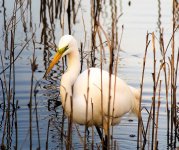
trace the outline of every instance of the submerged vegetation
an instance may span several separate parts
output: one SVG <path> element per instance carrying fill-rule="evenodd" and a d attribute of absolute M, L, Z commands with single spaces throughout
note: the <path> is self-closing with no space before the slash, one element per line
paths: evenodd
<path fill-rule="evenodd" d="M 125 25 L 119 25 L 121 17 L 126 14 L 122 10 L 122 1 L 91 0 L 87 5 L 89 15 L 83 9 L 83 1 L 68 0 L 47 0 L 31 1 L 19 0 L 9 1 L 1 0 L 0 15 L 1 22 L 0 25 L 1 30 L 0 37 L 0 131 L 0 135 L 1 149 L 22 149 L 26 148 L 33 149 L 54 149 L 51 143 L 55 143 L 57 149 L 74 149 L 78 148 L 85 149 L 101 149 L 103 145 L 94 127 L 90 128 L 78 126 L 71 121 L 71 118 L 66 118 L 64 111 L 61 106 L 58 87 L 60 78 L 66 67 L 66 58 L 56 66 L 58 70 L 51 73 L 46 80 L 42 79 L 50 61 L 53 52 L 56 48 L 56 44 L 62 35 L 67 34 L 76 35 L 81 43 L 78 43 L 79 49 L 81 56 L 81 70 L 91 67 L 97 67 L 108 70 L 110 74 L 120 75 L 119 65 L 122 60 L 120 54 L 124 52 L 122 45 L 126 30 Z M 179 96 L 178 87 L 179 44 L 178 42 L 179 14 L 179 3 L 175 0 L 171 1 L 171 15 L 170 32 L 166 35 L 166 29 L 162 26 L 161 13 L 161 1 L 158 0 L 158 19 L 157 23 L 158 31 L 146 31 L 145 46 L 142 51 L 143 63 L 140 64 L 141 69 L 140 78 L 140 90 L 141 94 L 139 107 L 140 113 L 136 124 L 133 124 L 136 128 L 135 134 L 130 134 L 130 137 L 134 137 L 135 146 L 131 148 L 142 149 L 160 149 L 160 143 L 164 143 L 169 148 L 176 148 L 179 138 L 179 108 L 177 99 Z M 124 139 L 116 139 L 116 133 L 120 134 L 120 131 L 116 132 L 116 128 L 112 127 L 108 132 L 111 136 L 109 139 L 110 147 L 107 149 L 120 149 L 119 141 Z M 165 136 L 166 139 L 160 139 L 159 131 L 160 129 L 160 119 L 165 119 L 166 127 L 161 131 Z M 150 98 L 146 103 L 145 86 L 149 86 Z M 150 73 L 151 80 L 149 85 L 145 84 Z M 134 2 L 129 1 L 127 5 L 131 8 Z M 105 14 L 108 18 L 102 18 Z M 151 66 L 149 72 L 147 66 Z M 164 113 L 165 117 L 160 118 Z M 134 120 L 129 120 L 129 124 Z M 127 128 L 126 132 L 129 132 Z"/>

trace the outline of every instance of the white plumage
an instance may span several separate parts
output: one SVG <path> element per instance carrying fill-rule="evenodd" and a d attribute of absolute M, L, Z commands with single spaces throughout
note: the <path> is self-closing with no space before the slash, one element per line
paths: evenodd
<path fill-rule="evenodd" d="M 110 125 L 115 125 L 119 123 L 122 116 L 127 113 L 131 111 L 137 115 L 138 115 L 139 111 L 139 100 L 140 94 L 138 90 L 128 85 L 122 80 L 114 75 L 111 75 L 111 87 L 109 92 L 109 73 L 107 71 L 101 70 L 97 68 L 90 68 L 84 71 L 80 75 L 80 56 L 78 50 L 77 43 L 73 36 L 69 35 L 64 35 L 61 39 L 58 46 L 58 51 L 55 56 L 47 70 L 45 75 L 48 74 L 53 67 L 58 61 L 62 57 L 67 54 L 67 62 L 68 68 L 62 76 L 60 87 L 60 92 L 62 104 L 64 109 L 67 116 L 70 116 L 71 110 L 71 105 L 73 110 L 73 121 L 79 124 L 83 125 L 87 124 L 89 126 L 93 125 L 103 127 L 104 131 L 107 136 L 107 119 L 110 118 Z M 109 94 L 110 92 L 110 111 L 108 114 L 109 98 Z M 103 119 L 103 125 L 101 124 Z"/>

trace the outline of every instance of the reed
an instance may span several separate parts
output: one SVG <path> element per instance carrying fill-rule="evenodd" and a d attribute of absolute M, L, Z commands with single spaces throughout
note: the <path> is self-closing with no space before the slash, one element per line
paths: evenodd
<path fill-rule="evenodd" d="M 109 50 L 109 65 L 108 69 L 110 74 L 109 81 L 111 84 L 111 74 L 118 74 L 118 68 L 122 37 L 124 33 L 124 26 L 122 26 L 122 32 L 119 34 L 119 27 L 118 23 L 122 14 L 122 0 L 118 3 L 116 0 L 108 2 L 104 0 L 91 0 L 89 4 L 91 17 L 89 27 L 82 6 L 82 0 L 77 1 L 73 0 L 40 0 L 40 11 L 39 26 L 41 31 L 39 38 L 36 32 L 37 26 L 33 18 L 33 1 L 14 0 L 12 14 L 8 14 L 9 10 L 6 8 L 8 4 L 5 0 L 2 0 L 2 12 L 3 32 L 1 37 L 3 41 L 3 50 L 0 51 L 1 66 L 0 77 L 0 85 L 2 96 L 2 100 L 0 107 L 2 112 L 0 121 L 1 133 L 0 135 L 1 145 L 0 149 L 23 149 L 29 142 L 29 149 L 37 148 L 38 149 L 43 149 L 43 144 L 40 126 L 38 95 L 35 84 L 36 72 L 38 68 L 37 45 L 38 43 L 43 51 L 43 58 L 44 68 L 47 68 L 51 55 L 50 50 L 55 50 L 56 46 L 56 37 L 55 32 L 60 26 L 60 36 L 66 33 L 75 34 L 75 25 L 79 24 L 83 26 L 83 30 L 81 34 L 85 37 L 80 43 L 81 65 L 81 72 L 85 65 L 92 67 L 100 66 L 101 74 L 107 59 L 106 50 Z M 178 2 L 175 0 L 172 1 L 172 33 L 169 41 L 165 41 L 165 28 L 162 28 L 162 13 L 161 0 L 158 0 L 158 18 L 157 22 L 159 35 L 155 32 L 147 33 L 145 43 L 140 86 L 140 96 L 137 135 L 137 149 L 145 149 L 148 145 L 148 149 L 159 149 L 160 140 L 159 136 L 160 126 L 159 118 L 161 114 L 161 102 L 165 101 L 166 108 L 167 128 L 166 132 L 167 136 L 167 144 L 169 148 L 174 149 L 178 140 L 179 135 L 178 110 L 177 98 L 178 90 L 177 85 L 178 81 L 179 51 L 176 36 L 179 27 L 178 22 Z M 112 118 L 108 117 L 108 132 L 109 137 L 106 148 L 103 139 L 103 129 L 100 143 L 96 143 L 96 131 L 93 126 L 88 135 L 87 133 L 88 127 L 87 123 L 84 129 L 84 136 L 73 121 L 73 100 L 71 97 L 71 113 L 67 124 L 64 111 L 63 109 L 59 127 L 55 126 L 58 132 L 62 144 L 60 149 L 75 149 L 73 134 L 77 134 L 84 149 L 119 149 L 118 144 L 118 140 L 113 139 L 114 128 L 109 129 Z M 20 100 L 17 99 L 16 92 L 18 88 L 16 84 L 17 78 L 16 70 L 18 67 L 18 61 L 29 47 L 33 49 L 29 51 L 31 57 L 29 68 L 31 67 L 29 98 L 28 106 L 29 108 L 29 127 L 23 142 L 19 143 L 19 128 L 20 124 L 19 119 L 18 112 Z M 152 53 L 153 57 L 152 64 L 152 82 L 151 103 L 149 108 L 143 107 L 143 100 L 145 100 L 145 80 L 147 68 L 146 63 L 148 63 L 148 53 Z M 51 129 L 54 124 L 51 116 L 47 123 L 45 148 L 50 149 Z M 108 14 L 112 20 L 109 20 L 110 28 L 108 29 L 104 26 L 102 18 L 104 7 L 109 4 L 109 10 Z M 93 110 L 93 104 L 89 96 L 89 86 L 87 92 L 84 96 L 86 100 L 86 123 L 88 119 L 88 107 L 90 104 Z M 22 27 L 24 39 L 17 40 L 18 34 L 17 29 L 18 25 Z M 103 114 L 103 83 L 100 87 L 102 112 Z M 111 99 L 110 89 L 109 91 L 108 116 L 111 111 Z M 63 62 L 59 65 L 64 71 L 66 67 L 66 59 L 63 59 Z M 33 137 L 33 133 L 37 133 L 37 137 L 38 141 L 36 146 Z M 146 122 L 143 121 L 143 111 L 147 112 Z M 50 76 L 49 80 L 55 80 L 61 76 L 57 76 L 56 79 Z M 90 81 L 90 71 L 88 74 L 88 85 Z M 117 8 L 120 2 L 120 10 Z M 101 81 L 105 79 L 101 75 Z M 113 87 L 109 83 L 109 89 Z M 34 131 L 34 119 L 36 128 Z M 164 96 L 160 94 L 164 91 Z M 85 52 L 88 47 L 89 51 Z M 132 4 L 129 1 L 129 6 Z"/>
<path fill-rule="evenodd" d="M 137 137 L 137 148 L 141 147 L 139 146 L 140 138 L 139 139 L 140 135 L 139 137 L 140 133 L 141 124 L 142 122 L 141 123 L 142 119 L 141 114 L 141 109 L 142 95 L 143 91 L 144 79 L 145 70 L 146 62 L 147 53 L 149 44 L 150 44 L 150 42 L 148 38 L 149 38 L 149 34 L 147 32 L 146 39 L 146 44 L 144 56 L 143 61 L 142 74 L 140 88 L 140 96 L 139 109 L 138 124 L 138 130 L 137 134 L 138 132 Z M 146 137 L 145 136 L 144 141 L 146 141 Z"/>
<path fill-rule="evenodd" d="M 84 135 L 84 149 L 86 149 L 86 137 L 87 137 L 86 133 L 88 129 L 88 105 L 90 104 L 89 101 L 90 101 L 89 97 L 90 87 L 89 89 L 90 75 L 90 71 L 88 68 L 88 75 L 87 88 L 87 95 L 84 95 L 84 97 L 86 101 L 86 115 L 85 113 L 86 117 L 86 121 Z"/>
<path fill-rule="evenodd" d="M 4 104 L 3 102 L 4 107 L 3 112 L 3 117 L 5 114 L 4 126 L 4 128 L 2 138 L 1 148 L 4 149 L 8 149 L 11 147 L 12 141 L 12 134 L 13 130 L 12 129 L 14 124 L 15 100 L 15 64 L 13 63 L 14 57 L 14 51 L 15 47 L 14 45 L 16 26 L 16 15 L 17 5 L 17 1 L 14 2 L 13 14 L 14 18 L 11 18 L 11 19 L 8 25 L 7 25 L 5 17 L 4 18 L 5 37 L 5 48 L 4 53 L 6 56 L 6 52 L 9 47 L 9 75 L 7 76 L 5 72 L 1 72 L 3 73 L 4 82 L 0 82 L 2 83 L 2 87 L 4 88 L 5 85 L 5 89 L 2 90 L 7 92 L 3 93 L 7 95 L 2 96 L 4 97 Z M 4 71 L 4 63 L 2 53 L 1 54 L 1 60 L 2 68 Z M 6 135 L 6 143 L 5 145 L 4 139 Z M 8 34 L 10 34 L 10 38 L 8 40 Z M 3 3 L 3 7 L 5 5 L 4 1 Z M 10 28 L 10 32 L 8 31 Z M 10 40 L 10 42 L 7 41 Z M 2 118 L 3 120 L 4 118 L 4 117 Z M 5 10 L 4 13 L 5 15 Z M 4 83 L 4 86 L 3 85 Z M 17 136 L 17 133 L 16 134 Z"/>
<path fill-rule="evenodd" d="M 156 124 L 155 136 L 155 140 L 154 143 L 155 141 L 154 145 L 154 149 L 158 149 L 158 141 L 157 137 L 158 131 L 158 122 L 159 114 L 160 102 L 160 98 L 161 86 L 162 80 L 160 80 L 159 90 L 158 99 L 157 113 L 156 122 L 155 120 Z"/>

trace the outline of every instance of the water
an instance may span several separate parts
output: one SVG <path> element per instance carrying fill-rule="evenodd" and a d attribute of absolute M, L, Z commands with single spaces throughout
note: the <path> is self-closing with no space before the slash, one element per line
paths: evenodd
<path fill-rule="evenodd" d="M 3 74 L 0 75 L 2 81 L 0 91 L 0 102 L 1 106 L 0 113 L 0 141 L 9 149 L 14 149 L 15 144 L 18 149 L 30 149 L 30 142 L 29 138 L 30 134 L 29 107 L 31 84 L 31 61 L 33 58 L 34 47 L 35 44 L 35 53 L 37 69 L 34 73 L 34 77 L 32 95 L 32 149 L 38 149 L 38 138 L 40 142 L 41 149 L 65 149 L 66 136 L 68 132 L 68 119 L 63 116 L 63 110 L 59 101 L 60 101 L 58 88 L 60 84 L 59 80 L 63 71 L 63 65 L 61 61 L 56 65 L 48 79 L 42 79 L 43 75 L 54 52 L 55 44 L 57 44 L 62 34 L 71 32 L 77 40 L 80 48 L 80 43 L 83 43 L 83 70 L 87 69 L 87 58 L 90 58 L 91 42 L 91 6 L 90 1 L 79 1 L 75 1 L 76 19 L 76 24 L 73 23 L 72 18 L 74 14 L 71 12 L 71 31 L 68 28 L 68 19 L 66 10 L 67 5 L 61 7 L 62 11 L 62 15 L 60 17 L 60 7 L 55 10 L 57 1 L 50 1 L 37 0 L 35 1 L 19 1 L 16 13 L 16 25 L 14 47 L 15 47 L 14 56 L 19 56 L 15 62 L 14 71 L 15 77 L 11 76 L 11 84 L 10 89 L 14 89 L 14 101 L 18 103 L 17 111 L 12 111 L 12 104 L 10 107 L 10 121 L 7 125 L 7 117 L 4 109 L 2 84 L 5 92 L 5 80 Z M 154 32 L 159 39 L 160 29 L 164 28 L 164 40 L 166 46 L 171 37 L 172 27 L 172 3 L 169 1 L 141 0 L 127 1 L 116 1 L 117 11 L 117 16 L 121 15 L 117 25 L 118 37 L 121 37 L 122 25 L 124 26 L 124 31 L 122 41 L 118 67 L 118 76 L 134 87 L 139 88 L 141 79 L 143 59 L 145 48 L 146 32 Z M 11 34 L 10 30 L 12 25 L 10 21 L 13 14 L 13 10 L 15 6 L 14 1 L 10 0 L 1 0 L 0 3 L 0 49 L 3 60 L 4 68 L 9 66 L 9 57 L 11 41 Z M 136 149 L 137 143 L 137 117 L 126 115 L 118 126 L 113 127 L 113 139 L 116 143 L 116 147 L 120 149 Z M 164 83 L 164 76 L 162 72 L 161 77 L 162 81 L 161 100 L 159 115 L 158 132 L 158 149 L 167 149 L 167 120 L 166 103 Z M 150 110 L 152 100 L 153 88 L 152 74 L 153 70 L 153 60 L 152 45 L 150 45 L 148 52 L 145 73 L 142 106 Z M 111 35 L 111 14 L 112 6 L 106 1 L 102 6 L 100 17 L 100 22 L 106 32 Z M 72 142 L 73 149 L 83 149 L 83 140 L 85 128 L 73 123 Z M 90 128 L 87 138 L 87 143 L 89 147 L 92 142 L 92 130 L 94 130 L 94 148 L 96 149 L 101 146 L 99 137 L 95 129 Z M 158 44 L 156 44 L 157 54 L 157 68 L 159 68 L 161 56 Z M 106 63 L 103 64 L 103 69 L 108 70 L 109 60 L 107 47 L 105 47 L 106 51 Z M 146 127 L 148 116 L 147 112 L 143 109 L 142 114 L 144 125 Z M 96 66 L 100 68 L 100 53 L 96 50 Z M 175 48 L 178 49 L 179 34 L 177 30 L 175 37 Z M 5 72 L 6 82 L 8 87 L 10 70 L 9 68 Z M 150 149 L 151 143 L 151 131 L 146 145 L 146 149 Z M 5 28 L 8 29 L 7 46 L 5 49 L 5 39 L 6 35 Z M 28 41 L 32 36 L 34 33 L 34 44 L 32 40 Z M 171 48 L 168 49 L 167 55 L 171 55 Z M 2 63 L 0 63 L 0 72 L 3 70 Z M 5 110 L 9 106 L 6 101 Z M 15 125 L 15 120 L 17 120 L 17 128 Z M 13 81 L 15 81 L 15 85 L 13 88 Z M 177 97 L 179 97 L 179 93 L 177 90 Z M 35 105 L 37 101 L 37 112 Z M 7 126 L 10 126 L 9 133 Z M 64 26 L 60 26 L 64 21 Z M 153 125 L 150 125 L 150 131 Z M 36 129 L 39 125 L 39 130 Z M 53 2 L 53 6 L 50 4 Z"/>

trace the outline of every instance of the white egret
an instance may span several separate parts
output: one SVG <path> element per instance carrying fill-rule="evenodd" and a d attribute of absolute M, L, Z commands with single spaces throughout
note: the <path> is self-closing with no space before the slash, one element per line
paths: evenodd
<path fill-rule="evenodd" d="M 70 116 L 71 110 L 73 113 L 73 121 L 79 124 L 84 125 L 90 126 L 94 125 L 103 128 L 105 135 L 107 135 L 108 127 L 108 118 L 110 122 L 109 125 L 115 125 L 119 123 L 122 116 L 128 112 L 132 112 L 138 116 L 139 110 L 139 100 L 140 94 L 138 90 L 128 85 L 122 80 L 114 75 L 111 75 L 111 87 L 109 90 L 109 74 L 107 71 L 101 70 L 97 68 L 90 68 L 86 70 L 80 74 L 80 55 L 78 49 L 77 42 L 73 36 L 69 35 L 64 35 L 61 39 L 58 46 L 57 51 L 45 74 L 45 76 L 47 75 L 60 58 L 66 55 L 67 57 L 67 63 L 68 67 L 66 72 L 62 76 L 60 86 L 61 102 L 67 116 Z M 108 109 L 109 103 L 110 105 L 110 112 Z M 109 102 L 109 92 L 110 93 L 110 104 Z"/>

